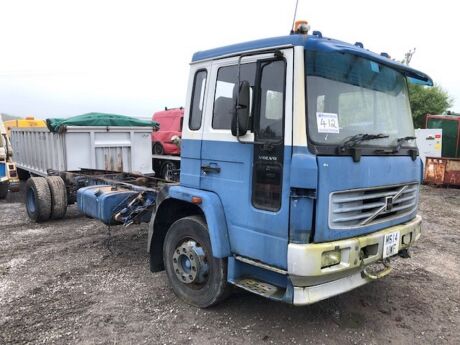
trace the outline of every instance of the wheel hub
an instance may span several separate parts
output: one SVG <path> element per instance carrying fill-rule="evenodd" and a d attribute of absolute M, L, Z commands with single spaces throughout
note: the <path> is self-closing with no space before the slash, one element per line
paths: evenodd
<path fill-rule="evenodd" d="M 178 246 L 176 248 L 173 255 L 173 267 L 176 275 L 179 280 L 180 281 L 187 284 L 199 283 L 203 283 L 206 281 L 208 274 L 208 266 L 205 253 L 202 247 L 193 240 L 189 240 L 182 243 Z"/>
<path fill-rule="evenodd" d="M 26 195 L 26 205 L 28 210 L 32 213 L 36 212 L 35 211 L 35 194 L 34 192 L 31 188 L 27 190 Z"/>

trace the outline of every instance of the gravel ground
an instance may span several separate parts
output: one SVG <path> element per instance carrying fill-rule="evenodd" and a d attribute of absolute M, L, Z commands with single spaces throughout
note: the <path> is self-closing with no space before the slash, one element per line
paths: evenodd
<path fill-rule="evenodd" d="M 347 293 L 310 306 L 296 307 L 270 301 L 237 289 L 227 301 L 214 308 L 202 310 L 189 306 L 176 299 L 163 272 L 150 274 L 146 250 L 147 226 L 114 227 L 110 229 L 98 222 L 79 215 L 75 206 L 70 207 L 65 220 L 34 224 L 29 221 L 22 202 L 22 193 L 10 194 L 6 201 L 0 201 L 0 344 L 355 344 L 460 344 L 460 273 L 459 256 L 460 234 L 460 189 L 439 189 L 422 186 L 420 212 L 424 218 L 422 238 L 412 251 L 412 260 L 397 259 L 394 263 L 395 269 L 390 276 Z"/>

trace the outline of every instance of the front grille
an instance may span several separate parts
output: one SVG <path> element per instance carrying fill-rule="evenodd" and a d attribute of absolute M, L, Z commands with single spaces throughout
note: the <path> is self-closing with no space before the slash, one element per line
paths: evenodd
<path fill-rule="evenodd" d="M 418 196 L 418 184 L 414 183 L 381 187 L 376 187 L 335 192 L 330 194 L 329 211 L 329 227 L 335 229 L 344 229 L 357 228 L 367 226 L 403 216 L 409 214 L 415 210 L 417 206 Z"/>

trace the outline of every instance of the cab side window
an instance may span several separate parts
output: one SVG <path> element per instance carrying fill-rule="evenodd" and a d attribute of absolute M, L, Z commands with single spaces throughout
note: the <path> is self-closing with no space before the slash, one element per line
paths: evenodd
<path fill-rule="evenodd" d="M 285 70 L 285 60 L 274 60 L 276 61 L 262 62 L 260 68 L 261 72 L 260 79 L 260 115 L 258 118 L 258 122 L 256 125 L 256 137 L 262 139 L 273 139 L 278 140 L 283 137 L 284 100 Z"/>
<path fill-rule="evenodd" d="M 207 76 L 207 70 L 200 70 L 195 73 L 193 88 L 191 104 L 190 108 L 189 127 L 190 130 L 197 130 L 201 128 L 203 108 L 204 102 L 205 89 Z"/>
<path fill-rule="evenodd" d="M 215 92 L 213 112 L 212 127 L 214 129 L 223 129 L 230 130 L 233 110 L 233 91 L 238 81 L 237 78 L 238 66 L 236 65 L 219 68 L 217 78 Z M 251 105 L 250 114 L 252 110 L 252 101 L 253 89 L 255 84 L 256 68 L 256 63 L 250 63 L 248 64 L 244 64 L 240 66 L 240 81 L 246 80 L 250 83 L 251 89 Z"/>
<path fill-rule="evenodd" d="M 264 148 L 264 145 L 259 144 L 254 147 L 253 182 L 252 199 L 254 207 L 265 210 L 276 211 L 281 208 L 282 192 L 284 149 L 284 124 L 285 86 L 286 64 L 284 60 L 260 61 L 259 73 L 260 83 L 255 114 L 255 135 L 256 141 L 272 143 L 272 148 Z"/>

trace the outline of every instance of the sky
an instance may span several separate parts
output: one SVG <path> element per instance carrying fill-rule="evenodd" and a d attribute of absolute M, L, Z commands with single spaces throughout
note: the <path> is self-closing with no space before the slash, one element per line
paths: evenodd
<path fill-rule="evenodd" d="M 188 74 L 188 68 L 193 52 L 245 41 L 288 34 L 293 20 L 295 0 L 171 1 L 111 0 L 41 1 L 0 0 L 0 113 L 41 118 L 71 116 L 94 111 L 148 117 L 165 107 L 184 106 Z M 299 0 L 297 19 L 307 19 L 313 30 L 319 30 L 326 36 L 352 43 L 358 41 L 363 43 L 365 48 L 377 52 L 385 51 L 400 61 L 410 49 L 417 48 L 410 65 L 428 74 L 454 98 L 452 110 L 460 112 L 460 46 L 458 42 L 457 6 L 455 1 L 395 1 L 327 0 L 317 1 Z"/>

